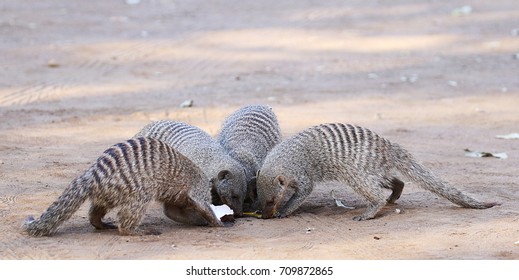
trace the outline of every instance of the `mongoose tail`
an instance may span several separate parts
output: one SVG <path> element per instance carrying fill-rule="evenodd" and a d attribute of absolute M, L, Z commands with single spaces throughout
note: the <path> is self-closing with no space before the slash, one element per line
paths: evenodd
<path fill-rule="evenodd" d="M 496 202 L 481 202 L 463 193 L 438 177 L 422 165 L 417 162 L 411 154 L 396 146 L 397 155 L 394 157 L 398 159 L 396 165 L 398 170 L 410 180 L 417 182 L 421 187 L 438 195 L 452 202 L 453 203 L 466 208 L 481 209 L 491 208 L 492 207 L 501 204 Z"/>
<path fill-rule="evenodd" d="M 22 228 L 31 236 L 47 236 L 53 234 L 61 224 L 70 218 L 79 208 L 85 201 L 89 197 L 90 187 L 92 183 L 92 175 L 86 175 L 90 173 L 87 172 L 73 180 L 56 201 L 52 203 L 44 213 L 37 220 L 28 219 L 22 224 Z"/>

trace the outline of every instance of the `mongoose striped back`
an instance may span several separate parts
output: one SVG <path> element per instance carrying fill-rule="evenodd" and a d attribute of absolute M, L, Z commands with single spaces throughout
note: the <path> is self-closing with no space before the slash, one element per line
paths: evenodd
<path fill-rule="evenodd" d="M 237 216 L 242 215 L 242 206 L 246 190 L 246 185 L 244 169 L 239 163 L 228 155 L 225 150 L 217 141 L 204 131 L 194 126 L 180 122 L 165 120 L 159 120 L 151 123 L 144 127 L 136 136 L 144 136 L 159 139 L 165 142 L 190 159 L 203 170 L 207 177 L 213 180 L 218 195 L 222 202 L 232 208 Z"/>
<path fill-rule="evenodd" d="M 81 175 L 72 181 L 59 198 L 36 220 L 30 219 L 25 222 L 23 227 L 30 235 L 37 236 L 49 235 L 56 231 L 57 227 L 72 216 L 76 212 L 86 199 L 90 198 L 92 204 L 89 213 L 89 219 L 91 224 L 98 229 L 116 228 L 112 225 L 101 220 L 109 210 L 118 207 L 119 232 L 123 235 L 138 234 L 137 228 L 150 202 L 155 200 L 182 208 L 192 209 L 198 213 L 197 217 L 202 217 L 215 227 L 222 225 L 209 206 L 210 201 L 209 180 L 198 167 L 187 158 L 163 142 L 155 139 L 140 137 L 116 144 L 103 152 L 96 162 Z"/>
<path fill-rule="evenodd" d="M 263 217 L 268 218 L 277 215 L 285 216 L 297 209 L 311 192 L 315 183 L 333 180 L 341 181 L 352 187 L 355 191 L 367 199 L 369 203 L 367 212 L 353 219 L 362 220 L 374 218 L 380 209 L 385 205 L 386 201 L 393 202 L 399 197 L 404 183 L 395 177 L 399 173 L 408 179 L 416 182 L 422 187 L 443 197 L 460 206 L 471 208 L 490 208 L 498 203 L 482 203 L 460 192 L 436 176 L 416 161 L 412 155 L 397 144 L 381 137 L 368 129 L 348 124 L 335 123 L 318 125 L 307 129 L 283 141 L 272 150 L 266 158 L 258 176 L 258 196 L 263 208 Z M 387 199 L 383 191 L 385 188 L 393 190 L 393 194 Z M 292 196 L 285 204 L 284 199 L 286 195 Z"/>
<path fill-rule="evenodd" d="M 250 105 L 241 108 L 227 117 L 218 136 L 219 143 L 224 147 L 231 157 L 237 160 L 245 169 L 247 184 L 247 193 L 244 204 L 244 211 L 250 211 L 259 210 L 255 203 L 257 199 L 256 190 L 256 173 L 262 164 L 265 157 L 272 148 L 281 141 L 281 134 L 279 125 L 276 116 L 270 107 L 261 105 Z"/>

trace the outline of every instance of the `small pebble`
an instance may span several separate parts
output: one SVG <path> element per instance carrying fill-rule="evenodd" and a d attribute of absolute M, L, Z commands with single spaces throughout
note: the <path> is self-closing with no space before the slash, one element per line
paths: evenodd
<path fill-rule="evenodd" d="M 379 76 L 375 73 L 369 73 L 368 76 L 369 79 L 377 79 Z"/>
<path fill-rule="evenodd" d="M 458 85 L 457 81 L 451 81 L 453 80 L 449 81 L 448 80 L 448 85 L 452 87 L 458 87 Z"/>
<path fill-rule="evenodd" d="M 183 108 L 192 107 L 194 103 L 195 102 L 191 99 L 187 99 L 189 100 L 186 100 L 179 105 L 180 108 Z"/>
<path fill-rule="evenodd" d="M 472 7 L 468 5 L 467 5 L 460 7 L 453 10 L 451 13 L 452 16 L 462 17 L 463 16 L 467 16 L 471 14 L 472 12 Z"/>
<path fill-rule="evenodd" d="M 60 67 L 60 64 L 53 59 L 52 59 L 48 61 L 47 66 L 51 68 L 55 68 Z"/>
<path fill-rule="evenodd" d="M 418 81 L 418 75 L 414 74 L 407 76 L 401 76 L 400 78 L 401 82 L 407 82 L 413 84 Z"/>
<path fill-rule="evenodd" d="M 120 22 L 118 23 L 128 22 L 129 20 L 129 18 L 125 16 L 112 16 L 108 19 L 112 22 Z"/>
<path fill-rule="evenodd" d="M 400 214 L 401 213 L 401 209 L 396 208 L 395 211 L 395 213 Z"/>

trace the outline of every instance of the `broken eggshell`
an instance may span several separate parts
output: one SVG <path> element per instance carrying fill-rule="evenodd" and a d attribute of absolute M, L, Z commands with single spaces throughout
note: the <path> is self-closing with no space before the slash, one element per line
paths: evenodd
<path fill-rule="evenodd" d="M 216 206 L 212 204 L 210 206 L 212 210 L 215 214 L 222 222 L 227 223 L 232 223 L 235 221 L 234 217 L 234 213 L 232 209 L 228 206 L 224 204 L 222 205 Z"/>

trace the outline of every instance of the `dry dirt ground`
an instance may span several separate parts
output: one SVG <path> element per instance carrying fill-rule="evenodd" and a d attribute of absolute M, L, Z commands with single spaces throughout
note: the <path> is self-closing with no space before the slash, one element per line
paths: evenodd
<path fill-rule="evenodd" d="M 143 0 L 132 6 L 123 1 L 100 1 L 1 0 L 0 7 L 0 258 L 4 259 L 519 259 L 519 184 L 519 140 L 496 139 L 496 135 L 519 132 L 519 53 L 519 8 L 517 0 L 476 1 L 382 1 L 370 0 L 334 1 L 243 1 Z M 151 120 L 170 119 L 188 122 L 216 135 L 224 118 L 239 107 L 254 103 L 269 104 L 277 114 L 285 137 L 312 125 L 331 121 L 360 124 L 407 148 L 430 169 L 462 190 L 483 201 L 497 201 L 503 205 L 485 210 L 463 209 L 408 182 L 397 206 L 387 206 L 377 219 L 361 222 L 352 221 L 367 204 L 348 187 L 335 184 L 320 185 L 295 215 L 282 219 L 241 218 L 230 228 L 191 227 L 166 219 L 157 203 L 150 208 L 141 226 L 162 231 L 160 236 L 122 237 L 115 231 L 97 231 L 87 222 L 87 203 L 51 237 L 31 238 L 20 231 L 21 222 L 29 215 L 40 215 L 74 177 L 80 174 L 108 147 L 130 137 Z M 508 159 L 464 157 L 464 149 L 507 153 Z M 353 211 L 337 207 L 330 194 L 333 189 L 346 205 L 357 207 Z M 188 99 L 194 100 L 194 107 L 180 109 L 179 104 Z M 468 4 L 467 14 L 453 14 L 453 10 Z"/>

